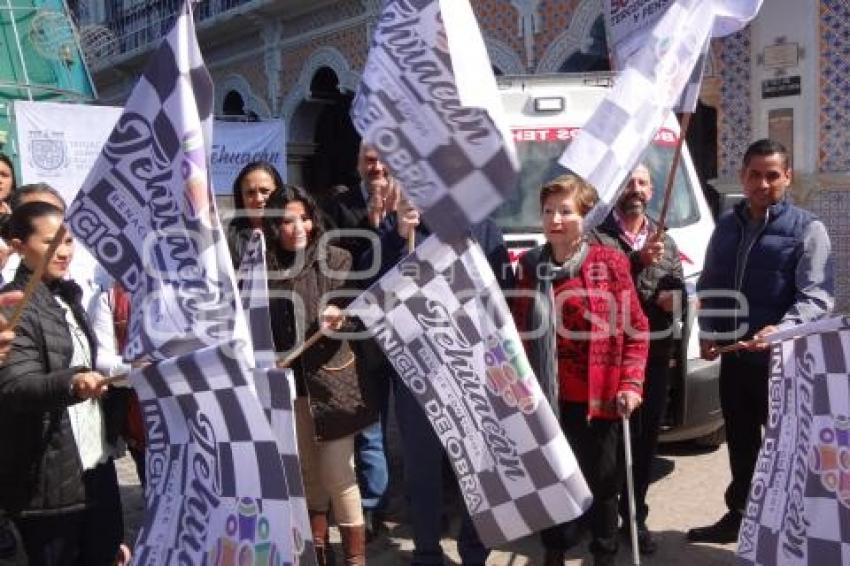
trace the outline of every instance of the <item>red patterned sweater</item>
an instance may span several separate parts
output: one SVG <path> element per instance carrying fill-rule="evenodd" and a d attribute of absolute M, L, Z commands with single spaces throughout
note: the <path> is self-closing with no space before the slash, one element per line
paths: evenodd
<path fill-rule="evenodd" d="M 591 244 L 578 278 L 556 282 L 553 289 L 556 303 L 559 307 L 559 319 L 556 323 L 557 338 L 559 396 L 561 401 L 587 401 L 589 418 L 618 419 L 616 396 L 619 391 L 628 390 L 641 394 L 648 351 L 648 322 L 641 308 L 631 275 L 629 260 L 619 250 Z M 518 331 L 528 330 L 533 298 L 519 296 L 510 301 Z M 521 260 L 517 280 L 517 289 L 532 290 L 536 288 L 535 273 L 523 272 Z M 582 304 L 589 310 L 583 321 L 575 309 Z M 586 395 L 581 395 L 582 383 L 587 383 Z M 577 296 L 579 288 L 585 292 Z M 585 360 L 576 359 L 583 355 Z"/>

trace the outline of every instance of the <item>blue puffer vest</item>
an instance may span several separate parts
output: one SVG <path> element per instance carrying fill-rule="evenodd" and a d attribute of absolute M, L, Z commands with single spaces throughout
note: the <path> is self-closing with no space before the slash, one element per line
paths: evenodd
<path fill-rule="evenodd" d="M 705 267 L 697 286 L 699 291 L 716 290 L 740 290 L 748 301 L 748 316 L 711 318 L 702 328 L 722 332 L 729 332 L 746 325 L 746 331 L 735 339 L 748 339 L 764 326 L 778 323 L 793 303 L 796 292 L 795 272 L 802 250 L 804 232 L 809 223 L 816 219 L 814 215 L 789 203 L 787 199 L 770 207 L 767 213 L 768 223 L 754 239 L 743 265 L 743 273 L 736 273 L 736 260 L 748 220 L 747 203 L 742 201 L 718 220 L 705 261 Z M 703 309 L 734 309 L 740 305 L 733 299 L 707 298 L 702 295 Z M 731 343 L 734 339 L 720 341 Z"/>

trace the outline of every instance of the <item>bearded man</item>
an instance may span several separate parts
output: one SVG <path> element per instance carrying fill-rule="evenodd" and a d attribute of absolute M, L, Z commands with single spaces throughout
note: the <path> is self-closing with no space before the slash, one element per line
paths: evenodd
<path fill-rule="evenodd" d="M 672 238 L 647 216 L 646 210 L 653 193 L 651 174 L 647 165 L 640 163 L 634 168 L 611 214 L 593 233 L 604 244 L 621 250 L 629 257 L 633 277 L 643 310 L 649 321 L 651 334 L 650 348 L 645 375 L 643 405 L 631 415 L 633 467 L 639 550 L 643 554 L 652 554 L 656 549 L 656 543 L 646 524 L 649 509 L 646 500 L 650 479 L 651 464 L 656 452 L 660 425 L 666 407 L 669 367 L 672 351 L 675 324 L 684 315 L 685 293 L 683 270 L 678 249 Z M 620 514 L 623 519 L 624 529 L 628 530 L 629 521 L 627 493 L 624 486 L 620 500 Z"/>

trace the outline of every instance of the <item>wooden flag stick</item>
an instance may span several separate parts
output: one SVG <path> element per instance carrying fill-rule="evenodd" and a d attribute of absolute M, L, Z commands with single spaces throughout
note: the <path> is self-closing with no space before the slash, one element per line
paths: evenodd
<path fill-rule="evenodd" d="M 682 151 L 683 144 L 688 131 L 692 115 L 694 115 L 690 112 L 685 112 L 682 116 L 680 131 L 673 157 L 665 189 L 665 193 L 661 211 L 658 221 L 659 229 L 659 233 L 663 233 L 666 227 L 666 217 L 668 213 L 675 179 L 677 173 Z"/>
<path fill-rule="evenodd" d="M 281 368 L 288 368 L 292 362 L 305 352 L 308 349 L 324 336 L 324 329 L 320 329 L 311 336 L 299 347 L 276 365 Z"/>
<path fill-rule="evenodd" d="M 103 382 L 109 385 L 113 385 L 117 383 L 126 382 L 129 384 L 129 373 L 120 374 L 113 376 L 104 378 Z"/>
<path fill-rule="evenodd" d="M 412 254 L 415 250 L 416 240 L 416 236 L 415 231 L 413 227 L 411 227 L 407 240 L 407 248 L 408 254 Z"/>
<path fill-rule="evenodd" d="M 19 322 L 25 308 L 35 291 L 42 278 L 47 266 L 52 259 L 58 247 L 64 238 L 67 230 L 63 223 L 56 233 L 46 252 L 44 259 L 35 269 L 25 287 L 24 292 L 24 296 L 16 306 L 3 330 L 14 330 Z"/>
<path fill-rule="evenodd" d="M 751 340 L 749 341 L 741 341 L 725 346 L 716 348 L 717 353 L 721 354 L 733 352 L 745 349 L 752 345 L 756 341 Z"/>

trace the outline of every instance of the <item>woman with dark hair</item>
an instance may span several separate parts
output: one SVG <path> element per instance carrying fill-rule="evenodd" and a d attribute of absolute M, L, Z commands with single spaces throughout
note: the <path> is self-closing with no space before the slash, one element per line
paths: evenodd
<path fill-rule="evenodd" d="M 8 221 L 8 216 L 11 212 L 9 201 L 16 187 L 16 180 L 14 166 L 10 158 L 5 153 L 0 153 L 0 271 L 4 268 L 8 260 L 11 250 L 4 238 L 5 230 L 5 226 Z"/>
<path fill-rule="evenodd" d="M 346 565 L 365 565 L 365 527 L 353 456 L 355 434 L 378 419 L 373 393 L 366 390 L 367 381 L 360 379 L 355 355 L 347 341 L 325 336 L 303 353 L 290 364 L 295 374 L 298 397 L 295 404 L 296 427 L 308 508 L 319 564 L 329 563 L 328 512 L 331 506 L 340 530 Z M 352 265 L 349 252 L 330 245 L 318 245 L 322 233 L 316 204 L 302 188 L 286 185 L 273 193 L 267 202 L 264 223 L 268 252 L 269 285 L 272 298 L 270 303 L 274 342 L 277 352 L 291 351 L 320 329 L 340 329 L 344 321 L 341 309 L 345 302 L 332 296 L 346 285 L 343 278 Z"/>
<path fill-rule="evenodd" d="M 16 179 L 14 165 L 10 158 L 5 153 L 0 153 L 0 215 L 10 214 L 11 210 L 9 204 L 9 200 L 16 187 Z"/>
<path fill-rule="evenodd" d="M 272 192 L 284 185 L 279 173 L 271 163 L 263 161 L 256 161 L 246 165 L 238 174 L 233 186 L 234 215 L 227 229 L 227 240 L 234 265 L 237 268 L 254 229 L 262 228 L 263 211 Z"/>
<path fill-rule="evenodd" d="M 519 332 L 533 333 L 534 338 L 524 339 L 529 360 L 573 450 L 594 498 L 588 517 L 592 538 L 591 548 L 596 566 L 613 565 L 617 550 L 618 514 L 618 497 L 624 476 L 624 464 L 620 448 L 621 416 L 628 416 L 640 405 L 648 345 L 648 324 L 634 286 L 628 258 L 618 250 L 587 242 L 583 232 L 583 219 L 598 200 L 595 188 L 576 176 L 564 175 L 542 186 L 540 196 L 545 244 L 530 250 L 519 259 L 517 288 L 528 291 L 512 299 L 512 308 Z M 545 529 L 540 535 L 546 551 L 544 565 L 563 565 L 565 550 L 575 542 L 576 522 Z"/>
<path fill-rule="evenodd" d="M 8 225 L 10 242 L 22 259 L 14 280 L 4 290 L 22 290 L 38 266 L 48 260 L 40 282 L 24 310 L 8 358 L 0 368 L 0 476 L 0 512 L 10 518 L 19 531 L 31 565 L 89 564 L 104 565 L 115 563 L 123 533 L 123 524 L 118 486 L 109 440 L 114 438 L 106 378 L 94 371 L 97 347 L 80 301 L 81 288 L 66 277 L 75 246 L 69 232 L 61 241 L 51 259 L 46 255 L 63 222 L 63 211 L 46 202 L 31 202 L 15 208 Z"/>

